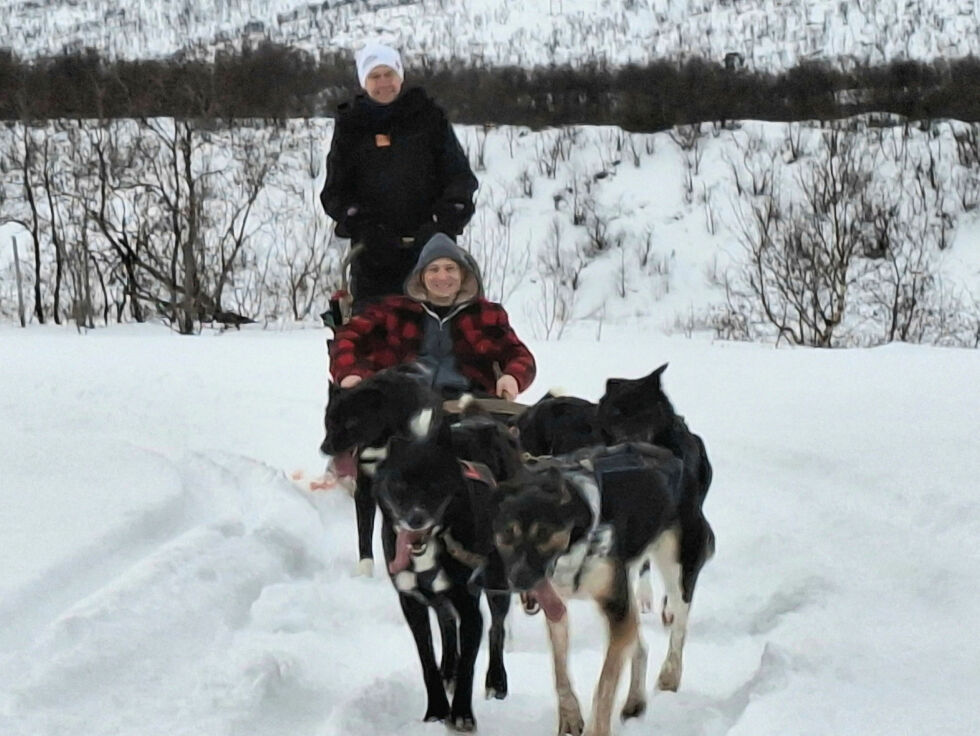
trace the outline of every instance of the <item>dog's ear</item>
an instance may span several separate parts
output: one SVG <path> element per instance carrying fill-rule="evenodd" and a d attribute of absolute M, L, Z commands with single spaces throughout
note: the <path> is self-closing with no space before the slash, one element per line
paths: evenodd
<path fill-rule="evenodd" d="M 650 382 L 654 382 L 659 385 L 661 377 L 668 365 L 668 363 L 664 363 L 643 379 L 645 383 Z"/>
<path fill-rule="evenodd" d="M 607 395 L 614 390 L 621 386 L 625 384 L 629 379 L 621 378 L 608 378 L 606 382 L 605 388 L 605 392 Z"/>

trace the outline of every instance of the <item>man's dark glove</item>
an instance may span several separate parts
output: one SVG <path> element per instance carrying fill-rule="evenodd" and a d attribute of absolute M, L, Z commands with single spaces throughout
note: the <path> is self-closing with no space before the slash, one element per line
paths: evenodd
<path fill-rule="evenodd" d="M 358 243 L 361 239 L 362 233 L 369 228 L 373 220 L 369 212 L 356 205 L 353 205 L 347 208 L 344 218 L 337 223 L 336 234 L 340 237 L 348 237 Z"/>
<path fill-rule="evenodd" d="M 443 232 L 453 237 L 461 233 L 472 214 L 472 204 L 456 201 L 441 201 L 436 204 L 433 214 L 439 232 Z"/>

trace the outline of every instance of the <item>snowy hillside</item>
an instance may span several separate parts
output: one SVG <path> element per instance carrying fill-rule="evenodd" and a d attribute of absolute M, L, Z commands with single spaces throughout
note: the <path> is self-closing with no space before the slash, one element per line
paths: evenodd
<path fill-rule="evenodd" d="M 194 53 L 268 39 L 314 52 L 352 49 L 369 37 L 381 36 L 400 46 L 410 60 L 460 58 L 486 64 L 525 66 L 603 61 L 614 65 L 696 55 L 720 61 L 727 52 L 739 52 L 751 68 L 780 70 L 810 59 L 827 59 L 846 65 L 905 59 L 927 60 L 958 57 L 976 52 L 980 28 L 980 0 L 736 0 L 480 0 L 329 0 L 315 3 L 299 0 L 198 0 L 191 2 L 144 0 L 108 4 L 91 0 L 5 0 L 0 22 L 3 44 L 25 58 L 93 47 L 110 57 L 138 58 L 168 55 L 182 50 Z"/>
<path fill-rule="evenodd" d="M 784 214 L 771 227 L 825 215 L 806 212 L 812 177 L 845 159 L 827 152 L 834 131 L 817 123 L 744 123 L 689 125 L 658 134 L 633 134 L 614 128 L 574 127 L 536 131 L 520 127 L 457 126 L 457 132 L 480 182 L 476 214 L 460 240 L 480 262 L 489 295 L 526 320 L 534 337 L 557 339 L 573 326 L 597 334 L 610 325 L 642 325 L 676 334 L 708 329 L 736 339 L 773 339 L 776 333 L 753 300 L 738 299 L 752 265 L 749 241 L 761 242 L 755 226 L 759 211 Z M 869 118 L 849 120 L 837 130 L 864 189 L 840 200 L 852 210 L 840 213 L 859 235 L 860 247 L 872 255 L 882 237 L 892 244 L 886 254 L 856 259 L 849 273 L 850 297 L 833 344 L 874 344 L 887 341 L 891 306 L 911 310 L 930 322 L 902 339 L 943 344 L 975 344 L 980 305 L 980 126 L 939 120 L 928 129 Z M 245 124 L 230 131 L 189 130 L 197 187 L 209 217 L 200 224 L 204 279 L 214 279 L 231 231 L 244 232 L 238 267 L 224 277 L 223 307 L 271 325 L 314 320 L 339 282 L 339 261 L 349 241 L 332 240 L 330 223 L 318 201 L 332 120 L 293 120 L 284 128 Z M 87 297 L 93 306 L 91 326 L 131 317 L 117 255 L 91 213 L 104 211 L 107 232 L 144 239 L 168 263 L 172 228 L 168 205 L 191 189 L 189 178 L 167 179 L 174 166 L 151 166 L 137 142 L 175 135 L 171 120 L 98 124 L 57 121 L 25 131 L 18 126 L 0 129 L 4 218 L 34 222 L 21 175 L 26 140 L 38 213 L 41 292 L 49 318 L 55 274 L 53 239 L 67 245 L 62 309 Z M 22 229 L 0 230 L 0 319 L 17 320 L 17 282 L 10 235 L 16 233 L 28 319 L 33 314 L 35 269 L 31 236 Z M 102 189 L 90 164 L 107 144 L 113 151 L 108 187 Z M 89 265 L 93 258 L 117 278 L 104 283 Z M 899 293 L 911 278 L 922 289 L 906 298 Z M 740 322 L 732 325 L 727 309 L 736 308 Z"/>
<path fill-rule="evenodd" d="M 73 329 L 0 327 L 0 732 L 7 736 L 371 736 L 443 734 L 442 725 L 421 723 L 425 695 L 411 638 L 388 580 L 355 578 L 353 502 L 340 490 L 313 497 L 296 489 L 285 475 L 295 469 L 317 470 L 325 371 L 324 330 L 215 332 L 183 339 L 159 327 L 124 327 L 79 337 Z M 553 385 L 596 399 L 608 375 L 640 376 L 667 360 L 666 389 L 691 426 L 705 438 L 716 475 L 705 508 L 718 536 L 718 552 L 698 582 L 680 692 L 654 695 L 643 719 L 613 726 L 619 736 L 666 733 L 676 736 L 894 736 L 898 734 L 974 735 L 977 723 L 969 704 L 980 683 L 975 618 L 979 606 L 980 446 L 975 431 L 980 365 L 976 351 L 907 346 L 835 351 L 785 349 L 608 330 L 597 343 L 593 337 L 531 343 L 542 371 L 527 400 Z M 555 702 L 544 621 L 513 610 L 506 655 L 511 694 L 505 701 L 475 701 L 480 733 L 491 736 L 554 734 Z M 586 704 L 597 676 L 606 634 L 591 603 L 570 605 L 572 681 Z M 642 620 L 654 673 L 667 647 L 657 613 Z M 485 647 L 476 665 L 481 683 L 486 666 Z"/>

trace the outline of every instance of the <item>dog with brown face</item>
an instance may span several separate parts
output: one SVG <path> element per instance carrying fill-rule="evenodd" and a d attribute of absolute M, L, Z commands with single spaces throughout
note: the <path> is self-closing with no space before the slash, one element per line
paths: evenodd
<path fill-rule="evenodd" d="M 693 500 L 685 498 L 682 461 L 667 449 L 644 443 L 631 442 L 616 446 L 591 448 L 569 455 L 532 462 L 521 476 L 500 486 L 493 525 L 494 537 L 511 588 L 545 613 L 552 647 L 559 716 L 559 734 L 583 734 L 584 721 L 568 675 L 567 656 L 569 642 L 566 600 L 574 595 L 594 598 L 608 622 L 609 644 L 594 696 L 588 733 L 592 736 L 608 736 L 614 697 L 626 656 L 632 655 L 629 693 L 621 714 L 624 719 L 640 715 L 646 707 L 645 687 L 647 650 L 639 635 L 637 607 L 628 577 L 628 565 L 649 555 L 662 573 L 667 593 L 662 619 L 670 631 L 669 649 L 657 682 L 661 690 L 677 690 L 681 675 L 682 652 L 693 588 L 685 589 L 684 580 L 696 580 L 697 572 L 714 551 L 714 536 L 702 515 L 700 529 L 687 529 L 688 518 L 679 511 Z M 696 561 L 697 570 L 687 570 L 679 552 L 684 536 L 694 533 L 705 542 Z"/>

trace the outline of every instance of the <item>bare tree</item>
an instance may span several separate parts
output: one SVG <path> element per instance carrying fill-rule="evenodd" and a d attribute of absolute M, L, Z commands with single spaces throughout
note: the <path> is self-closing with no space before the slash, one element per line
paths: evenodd
<path fill-rule="evenodd" d="M 43 270 L 42 245 L 42 220 L 36 188 L 37 180 L 35 169 L 43 135 L 38 135 L 34 129 L 25 124 L 20 126 L 18 135 L 11 140 L 11 144 L 5 156 L 5 165 L 16 171 L 19 185 L 18 197 L 21 213 L 11 218 L 27 230 L 31 240 L 33 259 L 34 316 L 41 325 L 46 321 L 42 288 L 45 282 Z"/>
<path fill-rule="evenodd" d="M 317 304 L 326 304 L 332 292 L 341 286 L 343 280 L 342 265 L 347 241 L 334 237 L 334 226 L 322 210 L 319 200 L 317 182 L 322 171 L 323 159 L 316 137 L 319 131 L 311 130 L 306 135 L 300 176 L 294 170 L 284 169 L 270 184 L 286 194 L 285 205 L 278 207 L 272 226 L 276 241 L 276 262 L 285 275 L 285 285 L 269 284 L 279 297 L 285 296 L 293 319 L 301 320 L 309 316 Z"/>

